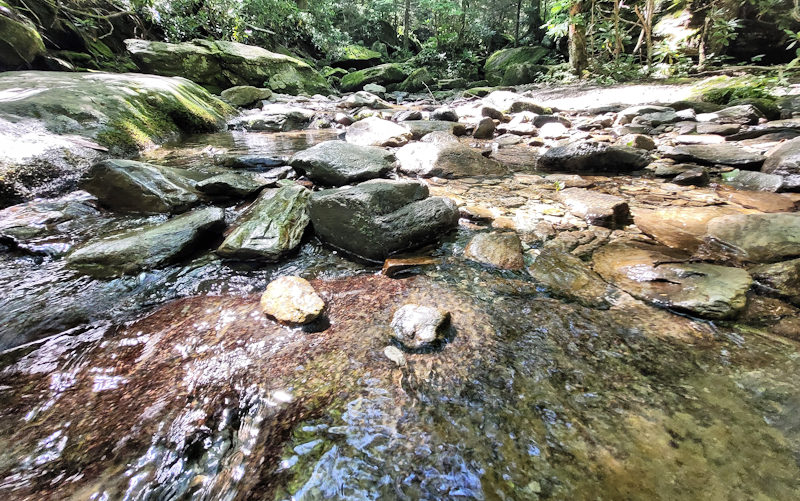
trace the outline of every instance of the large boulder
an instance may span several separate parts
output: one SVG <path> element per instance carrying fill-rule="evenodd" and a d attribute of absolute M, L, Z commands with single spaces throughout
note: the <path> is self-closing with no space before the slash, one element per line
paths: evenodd
<path fill-rule="evenodd" d="M 516 48 L 504 49 L 492 54 L 487 60 L 484 66 L 485 76 L 491 86 L 506 85 L 518 85 L 533 82 L 537 76 L 546 71 L 546 67 L 537 64 L 548 54 L 548 50 L 542 47 L 520 47 Z"/>
<path fill-rule="evenodd" d="M 793 191 L 800 191 L 800 138 L 796 138 L 786 142 L 771 152 L 769 154 L 761 169 L 764 173 L 783 176 L 783 189 Z"/>
<path fill-rule="evenodd" d="M 335 68 L 341 68 L 348 69 L 353 68 L 359 70 L 375 66 L 381 62 L 382 54 L 378 52 L 359 45 L 346 45 L 336 51 L 331 61 L 330 65 Z"/>
<path fill-rule="evenodd" d="M 83 273 L 103 278 L 135 273 L 140 271 L 159 267 L 176 261 L 194 251 L 206 241 L 219 234 L 224 227 L 224 211 L 219 208 L 205 208 L 175 217 L 165 222 L 91 242 L 75 250 L 67 256 L 68 265 Z"/>
<path fill-rule="evenodd" d="M 290 160 L 290 165 L 316 183 L 328 186 L 340 186 L 382 177 L 394 167 L 395 158 L 393 154 L 381 148 L 368 146 L 362 146 L 341 141 L 326 141 L 295 154 Z"/>
<path fill-rule="evenodd" d="M 398 90 L 404 92 L 415 92 L 425 90 L 426 86 L 429 86 L 433 84 L 435 80 L 428 70 L 424 67 L 413 70 L 408 77 L 399 84 Z"/>
<path fill-rule="evenodd" d="M 774 213 L 770 214 L 741 214 L 718 217 L 708 222 L 706 235 L 703 244 L 698 250 L 698 256 L 710 259 L 720 260 L 729 259 L 744 262 L 766 263 L 779 261 L 800 256 L 800 213 Z"/>
<path fill-rule="evenodd" d="M 751 152 L 734 144 L 722 143 L 721 144 L 689 145 L 681 145 L 673 147 L 665 147 L 661 151 L 663 157 L 673 159 L 679 162 L 692 162 L 702 164 L 720 164 L 749 169 L 759 169 L 764 162 L 765 157 L 759 153 Z"/>
<path fill-rule="evenodd" d="M 233 114 L 235 110 L 199 86 L 184 79 L 137 74 L 81 73 L 27 71 L 0 73 L 0 93 L 13 93 L 14 99 L 0 100 L 0 142 L 5 146 L 0 149 L 0 206 L 6 206 L 38 196 L 55 196 L 74 189 L 78 180 L 96 160 L 108 154 L 119 156 L 130 155 L 179 137 L 184 132 L 214 132 L 224 125 L 226 115 Z"/>
<path fill-rule="evenodd" d="M 269 99 L 273 94 L 270 89 L 256 87 L 248 85 L 236 86 L 226 89 L 221 92 L 222 99 L 235 106 L 239 106 L 244 107 L 252 105 L 262 100 Z"/>
<path fill-rule="evenodd" d="M 607 281 L 624 290 L 635 297 L 658 306 L 706 318 L 721 319 L 733 317 L 746 306 L 746 293 L 753 281 L 745 270 L 702 263 L 686 263 L 687 254 L 665 247 L 633 242 L 616 242 L 606 245 L 593 254 L 594 270 Z"/>
<path fill-rule="evenodd" d="M 144 163 L 138 161 L 109 159 L 95 164 L 81 181 L 81 187 L 98 198 L 100 203 L 116 211 L 129 212 L 158 213 L 168 212 L 173 213 L 183 212 L 199 203 L 200 199 L 194 187 L 193 181 L 182 174 L 179 169 Z"/>
<path fill-rule="evenodd" d="M 650 163 L 651 157 L 647 151 L 624 146 L 612 146 L 606 143 L 586 141 L 576 141 L 563 146 L 553 147 L 538 159 L 537 168 L 544 171 L 583 172 L 629 172 L 642 169 Z"/>
<path fill-rule="evenodd" d="M 340 84 L 342 91 L 347 92 L 352 92 L 361 90 L 367 84 L 374 83 L 385 86 L 394 83 L 402 82 L 407 76 L 400 65 L 393 63 L 388 63 L 350 73 L 342 77 Z"/>
<path fill-rule="evenodd" d="M 485 157 L 477 150 L 457 142 L 453 143 L 438 143 L 416 142 L 402 147 L 396 153 L 400 171 L 406 174 L 427 177 L 457 178 L 489 175 L 493 176 L 504 175 L 508 173 L 508 169 L 495 160 Z"/>
<path fill-rule="evenodd" d="M 29 67 L 37 58 L 45 55 L 45 47 L 41 36 L 33 24 L 26 18 L 21 16 L 3 1 L 0 5 L 0 70 L 7 69 L 14 69 L 22 67 Z"/>
<path fill-rule="evenodd" d="M 250 259 L 262 259 L 270 261 L 276 261 L 299 245 L 309 221 L 307 205 L 311 192 L 300 185 L 289 182 L 277 190 L 264 191 L 237 223 L 233 229 L 217 250 L 218 254 L 227 258 Z"/>
<path fill-rule="evenodd" d="M 355 123 L 348 127 L 345 138 L 348 143 L 364 146 L 387 146 L 396 147 L 405 145 L 412 137 L 412 133 L 406 128 L 393 122 L 376 117 L 369 117 Z"/>
<path fill-rule="evenodd" d="M 430 197 L 427 186 L 419 182 L 405 181 L 372 180 L 353 187 L 319 191 L 311 196 L 310 213 L 315 232 L 324 242 L 357 257 L 371 261 L 382 261 L 391 254 L 420 246 L 435 240 L 457 226 L 459 215 L 456 205 L 448 198 Z"/>
<path fill-rule="evenodd" d="M 272 52 L 259 47 L 224 41 L 196 40 L 189 42 L 171 43 L 132 39 L 127 39 L 125 43 L 134 61 L 142 72 L 168 76 L 180 76 L 198 83 L 211 90 L 216 91 L 239 85 L 250 85 L 258 87 L 267 87 L 276 92 L 288 94 L 327 94 L 330 90 L 324 78 L 308 64 L 296 58 Z"/>

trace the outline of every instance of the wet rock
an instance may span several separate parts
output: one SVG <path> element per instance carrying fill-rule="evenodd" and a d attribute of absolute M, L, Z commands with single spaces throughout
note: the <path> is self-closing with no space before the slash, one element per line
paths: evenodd
<path fill-rule="evenodd" d="M 696 118 L 698 122 L 708 122 L 728 124 L 751 125 L 758 124 L 759 120 L 764 117 L 763 113 L 754 106 L 750 105 L 739 105 L 730 107 L 711 113 L 698 114 Z"/>
<path fill-rule="evenodd" d="M 390 258 L 385 260 L 381 272 L 384 276 L 393 277 L 407 270 L 419 267 L 438 265 L 439 260 L 431 257 L 411 257 L 409 258 Z"/>
<path fill-rule="evenodd" d="M 654 210 L 639 210 L 635 212 L 634 222 L 640 230 L 666 246 L 691 252 L 695 252 L 702 243 L 710 220 L 726 215 L 739 214 L 742 210 L 730 207 L 720 206 L 708 207 L 687 208 L 679 207 L 670 207 Z"/>
<path fill-rule="evenodd" d="M 420 139 L 430 133 L 439 131 L 442 132 L 447 132 L 456 136 L 462 136 L 466 134 L 466 129 L 464 125 L 456 122 L 452 122 L 432 120 L 407 120 L 402 122 L 402 126 L 406 128 L 412 135 L 413 139 Z"/>
<path fill-rule="evenodd" d="M 709 180 L 709 175 L 706 169 L 701 167 L 688 170 L 676 176 L 672 181 L 675 184 L 685 186 L 704 186 L 708 184 Z"/>
<path fill-rule="evenodd" d="M 195 251 L 206 241 L 220 233 L 224 227 L 224 210 L 217 208 L 204 208 L 175 217 L 165 222 L 91 242 L 78 248 L 67 256 L 67 264 L 83 273 L 98 277 L 104 278 L 134 273 L 144 270 L 155 268 L 177 261 L 183 256 Z"/>
<path fill-rule="evenodd" d="M 800 256 L 800 213 L 776 213 L 772 214 L 741 214 L 718 217 L 708 222 L 706 235 L 703 244 L 698 250 L 697 255 L 707 259 L 720 260 L 729 259 L 743 262 L 766 263 L 783 260 Z"/>
<path fill-rule="evenodd" d="M 697 145 L 720 144 L 725 142 L 725 138 L 719 135 L 701 134 L 688 134 L 686 135 L 682 135 L 676 136 L 673 140 L 676 145 Z"/>
<path fill-rule="evenodd" d="M 560 189 L 567 188 L 589 188 L 595 184 L 591 181 L 578 175 L 562 174 L 550 174 L 541 179 L 541 183 L 551 184 L 555 187 L 559 187 Z"/>
<path fill-rule="evenodd" d="M 464 254 L 468 259 L 502 269 L 517 270 L 521 269 L 524 265 L 521 242 L 516 233 L 508 232 L 492 232 L 490 233 L 479 233 L 472 238 L 465 249 Z"/>
<path fill-rule="evenodd" d="M 386 120 L 381 119 L 377 117 L 370 117 L 359 121 L 348 127 L 345 138 L 348 143 L 364 146 L 391 146 L 395 147 L 405 145 L 411 139 L 412 135 L 407 128 Z"/>
<path fill-rule="evenodd" d="M 391 254 L 423 245 L 433 241 L 457 226 L 459 215 L 457 207 L 450 199 L 436 197 L 428 198 L 428 187 L 422 183 L 409 181 L 372 180 L 353 187 L 320 191 L 311 196 L 310 213 L 315 232 L 326 243 L 361 258 L 372 261 L 382 261 Z"/>
<path fill-rule="evenodd" d="M 299 245 L 310 219 L 308 213 L 308 202 L 311 192 L 299 185 L 287 183 L 275 192 L 264 192 L 235 224 L 233 229 L 217 250 L 218 254 L 227 258 L 250 259 L 260 259 L 276 261 Z"/>
<path fill-rule="evenodd" d="M 221 92 L 221 97 L 227 102 L 235 106 L 246 107 L 256 103 L 262 100 L 266 100 L 272 97 L 272 92 L 270 89 L 254 87 L 255 86 L 236 86 L 227 89 Z"/>
<path fill-rule="evenodd" d="M 355 122 L 354 116 L 344 113 L 339 113 L 335 114 L 334 121 L 340 125 L 349 126 Z"/>
<path fill-rule="evenodd" d="M 650 163 L 650 155 L 645 151 L 623 146 L 611 146 L 605 143 L 582 141 L 576 141 L 563 146 L 559 146 L 549 149 L 538 161 L 536 168 L 547 171 L 586 172 L 628 172 L 642 169 Z"/>
<path fill-rule="evenodd" d="M 625 109 L 619 112 L 616 123 L 619 125 L 626 125 L 632 123 L 635 118 L 643 115 L 665 113 L 675 113 L 674 109 L 668 107 L 652 105 L 642 105 L 640 106 L 633 106 Z"/>
<path fill-rule="evenodd" d="M 776 192 L 782 190 L 784 183 L 784 179 L 781 175 L 768 174 L 757 171 L 736 170 L 723 177 L 725 184 L 737 189 L 771 192 Z"/>
<path fill-rule="evenodd" d="M 481 116 L 493 119 L 494 120 L 498 120 L 502 121 L 504 117 L 501 111 L 491 106 L 485 105 L 481 107 Z"/>
<path fill-rule="evenodd" d="M 241 129 L 251 131 L 282 132 L 305 129 L 314 117 L 315 113 L 311 110 L 279 103 L 266 105 L 259 111 L 242 115 L 233 119 L 228 122 L 228 129 Z"/>
<path fill-rule="evenodd" d="M 87 174 L 81 181 L 81 187 L 98 198 L 99 202 L 105 206 L 117 211 L 130 212 L 157 213 L 168 212 L 175 213 L 184 212 L 201 201 L 195 189 L 193 181 L 187 177 L 178 169 L 128 160 L 106 160 L 93 165 Z"/>
<path fill-rule="evenodd" d="M 434 131 L 427 134 L 420 139 L 421 142 L 430 144 L 439 145 L 460 144 L 459 140 L 456 136 L 449 132 L 443 131 Z"/>
<path fill-rule="evenodd" d="M 762 168 L 762 172 L 783 177 L 783 185 L 786 190 L 793 191 L 800 191 L 800 138 L 796 138 L 786 142 L 771 152 L 769 154 Z"/>
<path fill-rule="evenodd" d="M 492 175 L 496 176 L 507 174 L 508 170 L 497 161 L 483 156 L 480 151 L 458 143 L 442 144 L 418 142 L 401 147 L 396 153 L 400 171 L 406 174 L 427 177 L 461 178 L 466 177 Z"/>
<path fill-rule="evenodd" d="M 430 120 L 436 121 L 457 122 L 459 118 L 457 112 L 451 108 L 447 107 L 440 107 L 433 111 L 430 115 Z"/>
<path fill-rule="evenodd" d="M 666 247 L 649 245 L 644 243 L 618 242 L 607 245 L 595 252 L 593 257 L 594 269 L 603 278 L 637 298 L 655 305 L 705 318 L 720 319 L 733 317 L 746 306 L 746 294 L 753 280 L 745 270 L 702 263 L 686 263 L 681 261 L 688 259 L 688 255 Z"/>
<path fill-rule="evenodd" d="M 481 120 L 476 127 L 473 133 L 473 137 L 477 139 L 490 139 L 493 135 L 496 127 L 493 119 L 486 117 Z"/>
<path fill-rule="evenodd" d="M 617 145 L 624 146 L 650 151 L 655 149 L 656 145 L 652 137 L 640 134 L 630 134 L 620 137 L 616 142 Z"/>
<path fill-rule="evenodd" d="M 741 131 L 741 126 L 737 124 L 721 124 L 710 122 L 701 122 L 696 124 L 696 132 L 699 134 L 707 134 L 725 136 L 736 134 Z"/>
<path fill-rule="evenodd" d="M 384 355 L 391 361 L 395 363 L 397 366 L 402 367 L 406 366 L 406 358 L 401 350 L 394 346 L 386 346 L 383 351 Z"/>
<path fill-rule="evenodd" d="M 405 348 L 414 350 L 429 347 L 439 338 L 443 335 L 444 328 L 449 324 L 450 314 L 432 307 L 413 304 L 406 304 L 395 312 L 391 323 L 392 337 L 401 343 Z"/>
<path fill-rule="evenodd" d="M 528 273 L 538 282 L 543 284 L 555 294 L 591 308 L 608 309 L 611 305 L 609 300 L 615 293 L 615 289 L 603 281 L 601 277 L 593 271 L 582 261 L 573 255 L 550 248 L 546 248 L 538 255 L 532 265 L 528 267 Z"/>
<path fill-rule="evenodd" d="M 342 102 L 342 106 L 348 108 L 354 108 L 365 107 L 373 109 L 386 109 L 391 108 L 389 104 L 378 96 L 366 90 L 357 92 L 348 97 Z"/>
<path fill-rule="evenodd" d="M 735 145 L 725 143 L 723 144 L 693 145 L 684 145 L 673 147 L 666 147 L 661 149 L 662 156 L 666 158 L 671 158 L 679 162 L 692 162 L 704 164 L 717 164 L 728 165 L 748 169 L 759 169 L 764 162 L 765 157 L 758 153 L 751 152 Z"/>
<path fill-rule="evenodd" d="M 275 318 L 278 322 L 291 325 L 300 325 L 309 323 L 319 317 L 325 307 L 325 303 L 308 281 L 300 277 L 294 276 L 283 276 L 270 282 L 261 297 L 260 302 L 262 311 L 269 316 Z"/>
<path fill-rule="evenodd" d="M 394 167 L 395 158 L 393 154 L 381 148 L 370 146 L 362 146 L 341 141 L 326 141 L 295 154 L 290 161 L 290 165 L 304 174 L 315 183 L 327 186 L 340 186 L 376 178 L 382 177 Z"/>
<path fill-rule="evenodd" d="M 245 198 L 258 192 L 264 188 L 275 184 L 276 179 L 264 175 L 245 173 L 231 173 L 219 174 L 198 182 L 194 187 L 200 192 L 210 196 L 236 198 Z"/>
<path fill-rule="evenodd" d="M 278 167 L 286 166 L 288 159 L 284 157 L 257 155 L 243 155 L 230 158 L 225 161 L 225 165 L 233 169 L 243 169 L 257 171 L 270 171 Z"/>
<path fill-rule="evenodd" d="M 567 188 L 557 193 L 555 198 L 565 205 L 573 215 L 582 218 L 591 225 L 602 226 L 612 228 L 621 227 L 626 225 L 630 217 L 629 206 L 623 198 L 580 188 Z"/>
<path fill-rule="evenodd" d="M 791 212 L 798 209 L 796 202 L 792 199 L 783 195 L 769 192 L 718 189 L 717 193 L 720 197 L 745 208 L 755 209 L 761 212 L 771 213 L 778 212 Z"/>
<path fill-rule="evenodd" d="M 756 284 L 759 288 L 768 293 L 777 295 L 786 298 L 796 305 L 800 306 L 800 259 L 794 259 L 792 260 L 770 264 L 757 265 L 748 269 Z"/>

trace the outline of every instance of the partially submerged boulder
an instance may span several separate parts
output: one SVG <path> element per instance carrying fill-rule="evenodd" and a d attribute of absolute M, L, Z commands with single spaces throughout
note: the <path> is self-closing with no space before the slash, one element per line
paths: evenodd
<path fill-rule="evenodd" d="M 610 300 L 615 294 L 615 289 L 609 285 L 596 273 L 578 258 L 566 252 L 550 248 L 544 248 L 527 271 L 533 277 L 535 281 L 544 285 L 557 296 L 566 298 L 588 307 L 606 309 L 611 306 Z"/>
<path fill-rule="evenodd" d="M 262 100 L 269 99 L 273 94 L 270 89 L 254 87 L 255 86 L 236 86 L 223 90 L 221 94 L 222 99 L 235 106 L 239 106 L 244 107 L 252 105 Z"/>
<path fill-rule="evenodd" d="M 709 222 L 715 218 L 742 213 L 742 210 L 727 206 L 713 206 L 709 207 L 670 207 L 653 210 L 636 210 L 634 221 L 640 230 L 668 247 L 684 250 L 691 253 L 695 252 L 703 242 Z"/>
<path fill-rule="evenodd" d="M 524 265 L 521 242 L 517 234 L 512 232 L 492 232 L 488 233 L 479 233 L 472 238 L 465 249 L 464 254 L 468 259 L 500 269 L 520 270 Z"/>
<path fill-rule="evenodd" d="M 612 146 L 606 143 L 586 141 L 576 141 L 563 146 L 552 147 L 537 161 L 537 169 L 551 172 L 556 171 L 581 173 L 586 172 L 629 172 L 642 169 L 650 163 L 651 157 L 647 151 L 624 146 Z"/>
<path fill-rule="evenodd" d="M 508 169 L 497 161 L 483 156 L 479 151 L 457 142 L 453 143 L 438 143 L 417 142 L 401 147 L 396 153 L 400 171 L 406 174 L 427 177 L 456 178 L 478 176 L 498 176 L 508 174 Z"/>
<path fill-rule="evenodd" d="M 763 173 L 781 176 L 783 179 L 783 188 L 790 191 L 800 191 L 800 138 L 796 138 L 788 141 L 781 145 L 776 149 L 769 153 L 765 162 L 761 169 Z"/>
<path fill-rule="evenodd" d="M 450 314 L 433 307 L 414 304 L 405 304 L 394 313 L 391 324 L 392 336 L 404 346 L 409 349 L 418 349 L 429 347 L 438 339 L 444 335 L 444 330 L 450 319 Z"/>
<path fill-rule="evenodd" d="M 316 183 L 328 186 L 340 186 L 382 177 L 394 167 L 395 158 L 393 154 L 381 148 L 369 146 L 362 146 L 341 141 L 326 141 L 295 154 L 290 160 L 290 165 L 304 174 L 310 179 Z"/>
<path fill-rule="evenodd" d="M 572 214 L 583 219 L 588 223 L 592 225 L 616 228 L 625 226 L 628 222 L 630 215 L 628 203 L 620 197 L 576 187 L 571 187 L 557 193 L 556 198 L 564 204 Z"/>

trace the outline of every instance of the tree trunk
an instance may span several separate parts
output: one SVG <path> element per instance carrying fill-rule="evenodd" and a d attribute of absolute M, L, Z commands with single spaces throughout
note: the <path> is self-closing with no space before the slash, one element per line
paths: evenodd
<path fill-rule="evenodd" d="M 404 23 L 404 33 L 403 46 L 406 51 L 409 49 L 410 17 L 410 8 L 411 0 L 405 0 Z"/>
<path fill-rule="evenodd" d="M 516 48 L 519 44 L 520 24 L 521 10 L 522 4 L 522 0 L 517 0 L 516 18 L 515 23 L 515 42 L 514 44 Z"/>
<path fill-rule="evenodd" d="M 585 26 L 580 16 L 582 12 L 582 1 L 578 0 L 573 5 L 570 11 L 571 18 L 569 28 L 569 61 L 571 69 L 579 77 L 588 66 L 586 48 L 586 35 Z"/>

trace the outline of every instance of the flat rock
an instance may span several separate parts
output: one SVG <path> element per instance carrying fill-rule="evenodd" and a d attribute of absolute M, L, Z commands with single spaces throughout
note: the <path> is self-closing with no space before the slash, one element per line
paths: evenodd
<path fill-rule="evenodd" d="M 363 146 L 341 141 L 326 141 L 299 152 L 294 155 L 289 162 L 292 167 L 303 173 L 315 183 L 327 186 L 340 186 L 382 177 L 394 167 L 395 155 L 381 148 L 370 146 Z"/>
<path fill-rule="evenodd" d="M 508 174 L 508 169 L 495 160 L 483 156 L 480 151 L 458 143 L 440 144 L 419 142 L 407 145 L 397 150 L 396 155 L 400 171 L 406 174 L 427 177 L 457 178 L 479 176 L 496 176 Z"/>
<path fill-rule="evenodd" d="M 544 285 L 557 296 L 565 298 L 591 308 L 608 309 L 611 305 L 610 299 L 615 295 L 615 288 L 609 285 L 596 273 L 578 258 L 568 253 L 551 248 L 547 248 L 542 250 L 533 263 L 527 270 L 535 281 Z"/>
<path fill-rule="evenodd" d="M 583 219 L 591 225 L 602 226 L 613 228 L 625 226 L 630 216 L 629 207 L 626 201 L 620 197 L 579 188 L 567 188 L 557 193 L 555 197 L 568 208 L 572 214 Z"/>
<path fill-rule="evenodd" d="M 537 169 L 548 171 L 583 172 L 629 172 L 642 169 L 650 163 L 651 157 L 646 151 L 623 146 L 612 146 L 605 143 L 583 141 L 579 141 L 549 149 L 537 162 Z"/>
<path fill-rule="evenodd" d="M 369 117 L 355 123 L 348 127 L 345 137 L 346 142 L 362 146 L 389 146 L 396 147 L 405 145 L 412 137 L 412 133 L 406 128 L 393 122 L 376 117 Z"/>
<path fill-rule="evenodd" d="M 704 164 L 718 164 L 727 165 L 749 169 L 759 169 L 764 162 L 765 158 L 762 154 L 752 152 L 731 144 L 724 143 L 722 144 L 690 145 L 683 145 L 670 148 L 669 146 L 661 149 L 662 155 L 666 158 L 671 158 L 679 162 L 692 162 Z"/>
<path fill-rule="evenodd" d="M 521 269 L 524 265 L 521 242 L 516 233 L 510 232 L 492 232 L 490 233 L 479 233 L 472 238 L 465 249 L 464 254 L 468 259 L 502 269 L 517 270 Z"/>
<path fill-rule="evenodd" d="M 325 303 L 308 281 L 300 277 L 294 276 L 282 276 L 270 282 L 261 297 L 260 302 L 262 311 L 269 316 L 275 318 L 278 322 L 291 325 L 300 325 L 309 323 L 319 317 L 325 307 Z"/>
<path fill-rule="evenodd" d="M 739 214 L 744 211 L 731 207 L 719 206 L 690 208 L 680 207 L 671 207 L 654 210 L 637 210 L 634 215 L 634 222 L 640 230 L 668 247 L 693 252 L 703 243 L 709 221 L 715 218 L 727 215 Z"/>
<path fill-rule="evenodd" d="M 224 211 L 219 208 L 205 208 L 174 217 L 165 222 L 90 242 L 76 249 L 67 256 L 67 264 L 83 273 L 103 278 L 135 273 L 140 271 L 159 267 L 176 261 L 184 255 L 197 250 L 206 241 L 219 234 L 224 227 Z"/>
<path fill-rule="evenodd" d="M 699 167 L 682 172 L 672 179 L 672 183 L 684 186 L 704 186 L 708 184 L 709 180 L 709 175 L 706 169 L 702 167 Z"/>
<path fill-rule="evenodd" d="M 698 249 L 697 255 L 707 259 L 718 260 L 729 259 L 743 262 L 766 263 L 779 261 L 800 256 L 800 213 L 775 213 L 773 214 L 741 214 L 724 216 L 709 220 L 703 245 Z"/>
<path fill-rule="evenodd" d="M 392 277 L 404 272 L 404 271 L 418 267 L 431 266 L 438 264 L 440 261 L 432 257 L 422 256 L 423 257 L 390 258 L 385 260 L 381 272 L 384 276 Z"/>
<path fill-rule="evenodd" d="M 357 92 L 347 97 L 341 104 L 344 108 L 354 108 L 365 107 L 373 109 L 387 109 L 392 107 L 389 104 L 378 96 L 365 90 Z"/>
<path fill-rule="evenodd" d="M 227 258 L 250 259 L 261 259 L 269 261 L 276 261 L 299 245 L 305 230 L 310 220 L 307 207 L 311 192 L 299 185 L 292 183 L 287 183 L 274 192 L 265 192 L 254 202 L 248 210 L 235 224 L 233 229 L 217 250 L 218 254 Z"/>
<path fill-rule="evenodd" d="M 710 122 L 699 122 L 696 126 L 696 133 L 703 135 L 709 135 L 728 136 L 739 133 L 742 127 L 738 124 L 722 124 Z"/>
<path fill-rule="evenodd" d="M 800 191 L 800 138 L 796 138 L 786 142 L 771 152 L 769 154 L 761 170 L 765 173 L 775 175 L 783 176 L 783 187 L 789 191 Z"/>
<path fill-rule="evenodd" d="M 795 201 L 788 197 L 781 194 L 766 192 L 734 190 L 721 189 L 717 191 L 718 196 L 742 207 L 768 213 L 783 212 L 791 212 L 797 210 L 797 205 Z"/>
<path fill-rule="evenodd" d="M 110 160 L 95 163 L 80 183 L 82 188 L 97 197 L 101 204 L 114 210 L 124 212 L 160 213 L 167 212 L 175 213 L 184 212 L 201 201 L 194 187 L 194 182 L 183 174 L 181 170 L 173 168 L 129 160 Z"/>
<path fill-rule="evenodd" d="M 419 349 L 430 346 L 444 334 L 444 328 L 449 324 L 450 314 L 433 307 L 414 304 L 406 304 L 395 312 L 391 323 L 392 337 L 409 349 Z"/>
<path fill-rule="evenodd" d="M 755 281 L 758 287 L 769 294 L 773 294 L 787 299 L 795 305 L 800 305 L 800 259 L 792 259 L 794 260 L 785 261 L 772 264 L 767 264 L 759 265 L 749 268 L 748 271 Z"/>
<path fill-rule="evenodd" d="M 758 124 L 759 120 L 765 116 L 753 105 L 746 104 L 736 106 L 728 107 L 712 113 L 698 114 L 696 118 L 698 122 L 710 122 L 728 124 L 751 125 Z"/>
<path fill-rule="evenodd" d="M 753 280 L 745 270 L 702 263 L 687 263 L 679 261 L 687 259 L 688 255 L 667 247 L 631 242 L 615 242 L 601 248 L 593 254 L 594 270 L 607 281 L 612 283 L 637 298 L 658 306 L 709 319 L 724 319 L 736 316 L 746 305 L 746 294 Z"/>
<path fill-rule="evenodd" d="M 433 132 L 446 132 L 456 136 L 462 136 L 466 134 L 466 128 L 463 124 L 455 122 L 435 120 L 405 120 L 400 124 L 404 127 L 411 133 L 413 139 L 418 140 Z"/>
<path fill-rule="evenodd" d="M 779 175 L 765 173 L 757 171 L 736 170 L 723 176 L 724 183 L 736 189 L 770 192 L 776 192 L 782 190 L 784 183 L 784 178 Z"/>
<path fill-rule="evenodd" d="M 668 107 L 653 105 L 640 105 L 626 108 L 618 113 L 617 119 L 616 121 L 617 125 L 626 125 L 631 123 L 635 118 L 643 115 L 661 113 L 668 113 L 670 112 L 675 113 L 675 109 Z"/>
<path fill-rule="evenodd" d="M 210 196 L 236 198 L 244 198 L 252 195 L 258 192 L 264 188 L 275 184 L 277 179 L 253 173 L 241 173 L 229 172 L 216 175 L 196 183 L 195 188 L 200 192 Z"/>

